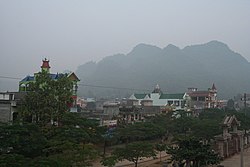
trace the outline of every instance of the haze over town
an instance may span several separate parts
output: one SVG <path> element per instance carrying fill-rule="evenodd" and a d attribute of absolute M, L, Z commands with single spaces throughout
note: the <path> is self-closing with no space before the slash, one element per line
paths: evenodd
<path fill-rule="evenodd" d="M 189 45 L 206 43 L 212 40 L 218 40 L 228 44 L 231 49 L 239 53 L 250 61 L 249 43 L 250 25 L 249 17 L 250 13 L 250 1 L 246 0 L 235 1 L 231 0 L 210 1 L 206 0 L 201 1 L 195 0 L 184 1 L 180 0 L 173 1 L 167 0 L 135 0 L 118 1 L 114 0 L 105 1 L 91 0 L 92 1 L 80 0 L 69 1 L 63 0 L 45 0 L 41 1 L 25 0 L 1 0 L 0 3 L 0 70 L 2 76 L 21 77 L 33 73 L 33 71 L 39 71 L 39 66 L 42 59 L 46 57 L 50 59 L 54 72 L 62 72 L 67 69 L 75 71 L 77 66 L 92 60 L 99 61 L 104 57 L 118 53 L 129 53 L 138 43 L 144 43 L 164 47 L 169 44 L 173 44 L 181 48 Z"/>
<path fill-rule="evenodd" d="M 250 52 L 249 48 L 250 38 L 250 0 L 185 0 L 88 0 L 0 0 L 0 144 L 0 166 L 16 167 L 37 166 L 74 166 L 132 166 L 137 167 L 149 166 L 156 167 L 169 166 L 176 167 L 184 166 L 188 167 L 213 166 L 221 167 L 250 166 Z"/>

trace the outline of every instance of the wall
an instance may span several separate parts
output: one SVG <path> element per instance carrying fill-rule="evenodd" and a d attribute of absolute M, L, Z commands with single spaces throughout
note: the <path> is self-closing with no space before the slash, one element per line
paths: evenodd
<path fill-rule="evenodd" d="M 0 100 L 0 122 L 8 122 L 12 120 L 11 111 L 11 104 L 6 102 L 1 102 Z"/>

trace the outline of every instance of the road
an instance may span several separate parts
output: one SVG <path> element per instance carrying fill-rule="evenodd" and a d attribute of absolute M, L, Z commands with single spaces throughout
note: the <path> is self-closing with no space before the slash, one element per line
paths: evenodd
<path fill-rule="evenodd" d="M 156 167 L 163 166 L 159 164 L 160 162 L 159 154 L 158 153 L 155 159 L 153 158 L 141 158 L 143 159 L 139 160 L 138 167 Z M 134 167 L 134 163 L 126 160 L 122 161 L 121 161 L 117 163 L 116 163 L 115 167 Z M 170 156 L 163 152 L 161 154 L 162 159 L 161 157 L 162 162 L 163 161 L 168 159 L 169 157 Z M 103 167 L 98 161 L 93 164 L 94 167 Z"/>
<path fill-rule="evenodd" d="M 224 167 L 240 167 L 240 154 L 236 154 L 238 155 L 235 155 L 231 157 L 224 160 L 221 164 L 222 165 L 224 165 Z M 243 158 L 244 160 L 244 167 L 250 167 L 250 148 L 248 148 L 244 150 Z"/>
<path fill-rule="evenodd" d="M 139 161 L 138 166 L 139 167 L 159 167 L 163 166 L 160 163 L 159 154 L 157 154 L 157 158 L 156 159 L 150 158 L 144 158 Z M 220 165 L 222 165 L 225 167 L 240 167 L 240 154 L 237 154 L 233 156 L 224 160 Z M 245 148 L 243 156 L 244 158 L 244 167 L 250 167 L 250 147 L 246 149 Z M 121 161 L 116 164 L 115 167 L 134 167 L 134 165 L 133 163 L 126 160 L 122 161 Z M 162 161 L 166 160 L 170 157 L 167 154 L 162 152 Z M 97 162 L 93 164 L 93 166 L 98 167 L 104 167 L 98 162 Z"/>

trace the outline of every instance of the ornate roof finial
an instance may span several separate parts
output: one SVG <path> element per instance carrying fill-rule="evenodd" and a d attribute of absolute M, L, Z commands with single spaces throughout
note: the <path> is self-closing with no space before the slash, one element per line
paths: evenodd
<path fill-rule="evenodd" d="M 48 61 L 46 57 L 43 61 L 41 68 L 41 70 L 46 72 L 49 73 L 50 71 L 49 59 Z"/>
<path fill-rule="evenodd" d="M 160 93 L 161 95 L 162 92 L 158 83 L 155 87 L 155 88 L 152 93 Z"/>
<path fill-rule="evenodd" d="M 214 83 L 213 82 L 212 89 L 213 90 L 217 90 Z"/>
<path fill-rule="evenodd" d="M 48 61 L 46 57 L 43 61 L 41 68 L 50 68 L 49 61 L 49 59 Z"/>

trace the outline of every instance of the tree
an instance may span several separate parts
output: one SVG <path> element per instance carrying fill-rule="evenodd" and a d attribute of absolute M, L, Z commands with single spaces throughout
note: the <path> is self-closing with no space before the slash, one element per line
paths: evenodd
<path fill-rule="evenodd" d="M 139 158 L 146 157 L 153 157 L 156 155 L 153 147 L 150 143 L 144 142 L 135 142 L 127 145 L 123 148 L 119 148 L 115 149 L 113 153 L 111 154 L 118 160 L 123 160 L 125 159 L 134 163 L 135 165 L 135 167 L 137 167 Z"/>
<path fill-rule="evenodd" d="M 202 142 L 195 138 L 186 138 L 184 139 L 178 139 L 175 146 L 171 146 L 166 149 L 166 152 L 171 155 L 171 161 L 182 163 L 184 165 L 185 163 L 187 167 L 190 167 L 192 163 L 194 167 L 198 167 L 204 165 L 212 165 L 220 163 L 220 159 L 219 155 L 214 152 L 208 144 L 203 144 Z"/>
<path fill-rule="evenodd" d="M 0 166 L 3 167 L 22 167 L 26 165 L 30 162 L 30 159 L 18 154 L 0 154 Z"/>
<path fill-rule="evenodd" d="M 160 154 L 160 163 L 161 161 L 161 152 L 166 150 L 166 144 L 161 143 L 157 143 L 155 146 L 155 148 Z"/>
<path fill-rule="evenodd" d="M 235 104 L 233 99 L 229 99 L 227 103 L 227 108 L 230 110 L 235 110 Z"/>
<path fill-rule="evenodd" d="M 36 74 L 35 78 L 36 78 L 35 82 L 29 84 L 29 90 L 26 95 L 22 106 L 21 107 L 21 112 L 20 116 L 23 121 L 33 122 L 44 126 L 45 125 L 52 122 L 60 123 L 63 113 L 69 110 L 69 105 L 72 101 L 72 83 L 66 75 L 67 74 L 61 74 L 57 80 L 52 80 L 47 72 L 43 71 Z"/>
<path fill-rule="evenodd" d="M 29 165 L 28 165 L 31 161 L 37 157 L 44 156 L 43 148 L 44 149 L 45 149 L 47 144 L 47 140 L 43 135 L 38 126 L 37 126 L 33 124 L 27 124 L 19 125 L 21 124 L 6 125 L 2 124 L 1 126 L 0 124 L 0 166 L 31 166 Z"/>
<path fill-rule="evenodd" d="M 0 166 L 60 166 L 64 167 L 71 166 L 90 166 L 92 161 L 98 156 L 97 149 L 94 144 L 100 142 L 103 130 L 95 120 L 90 120 L 83 118 L 82 119 L 78 113 L 67 112 L 63 114 L 61 121 L 61 126 L 39 126 L 35 123 L 20 123 L 11 125 L 7 124 L 0 124 Z M 14 158 L 17 161 L 13 161 Z"/>
<path fill-rule="evenodd" d="M 185 116 L 182 116 L 178 118 L 174 118 L 170 126 L 169 125 L 169 130 L 171 134 L 176 135 L 183 135 L 187 136 L 190 131 L 193 127 L 196 121 L 195 118 L 193 118 Z"/>
<path fill-rule="evenodd" d="M 96 158 L 98 155 L 98 153 L 96 149 L 95 149 L 93 144 L 86 144 L 82 143 L 82 144 L 78 146 L 81 146 L 77 148 L 77 153 L 72 156 L 74 157 L 72 157 L 74 160 L 75 161 L 74 166 L 84 167 L 88 167 L 92 165 L 91 164 L 92 160 Z"/>
<path fill-rule="evenodd" d="M 44 134 L 48 140 L 48 145 L 44 150 L 49 157 L 54 157 L 59 160 L 64 162 L 64 166 L 90 166 L 91 161 L 95 159 L 98 155 L 97 149 L 95 148 L 94 144 L 101 141 L 101 136 L 103 132 L 103 128 L 99 126 L 98 122 L 94 120 L 89 120 L 80 116 L 79 113 L 72 113 L 68 112 L 63 114 L 61 122 L 61 126 L 58 127 L 54 126 L 43 127 Z"/>
<path fill-rule="evenodd" d="M 116 166 L 115 165 L 117 161 L 117 158 L 114 156 L 108 156 L 110 157 L 105 157 L 100 161 L 102 165 L 110 167 Z"/>
<path fill-rule="evenodd" d="M 31 124 L 25 124 L 23 125 L 15 124 L 13 125 L 4 125 L 0 126 L 0 154 L 19 154 L 29 158 L 32 158 L 43 155 L 43 151 L 42 150 L 46 147 L 47 141 L 38 127 L 38 126 Z"/>
<path fill-rule="evenodd" d="M 192 133 L 191 135 L 197 138 L 209 141 L 209 140 L 214 138 L 214 136 L 220 134 L 222 131 L 220 124 L 222 122 L 220 121 L 209 119 L 202 119 L 204 120 L 197 119 L 194 125 L 193 124 Z"/>
<path fill-rule="evenodd" d="M 118 127 L 115 131 L 115 133 L 116 137 L 123 141 L 124 141 L 127 143 L 132 141 L 136 141 L 153 139 L 158 138 L 164 135 L 165 133 L 165 129 L 162 127 L 154 123 L 150 122 L 138 122 L 140 123 L 130 124 L 122 127 Z"/>

